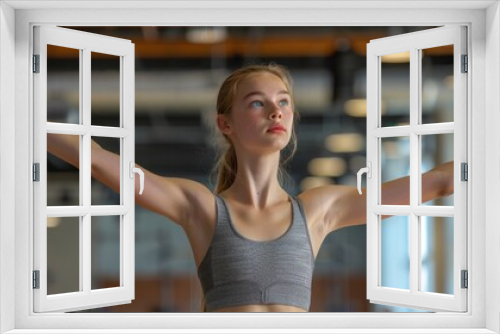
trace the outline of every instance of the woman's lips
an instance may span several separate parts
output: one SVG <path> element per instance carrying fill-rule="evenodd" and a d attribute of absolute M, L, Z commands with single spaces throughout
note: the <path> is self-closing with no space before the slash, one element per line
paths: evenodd
<path fill-rule="evenodd" d="M 286 130 L 284 126 L 280 125 L 277 125 L 270 127 L 268 131 L 268 132 L 277 133 L 282 132 L 286 132 Z"/>

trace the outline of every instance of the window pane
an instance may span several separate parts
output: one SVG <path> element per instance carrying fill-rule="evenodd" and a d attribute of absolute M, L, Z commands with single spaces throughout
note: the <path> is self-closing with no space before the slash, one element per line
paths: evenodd
<path fill-rule="evenodd" d="M 91 220 L 92 224 L 91 228 L 92 246 L 92 289 L 97 289 L 115 287 L 120 287 L 120 223 L 121 216 L 94 216 Z"/>
<path fill-rule="evenodd" d="M 410 270 L 409 251 L 409 216 L 392 216 L 392 217 L 382 220 L 381 225 L 381 286 L 386 287 L 404 289 L 409 290 L 409 274 Z"/>
<path fill-rule="evenodd" d="M 454 220 L 450 217 L 433 217 L 421 216 L 420 221 L 421 245 L 421 291 L 448 294 L 453 294 L 453 283 L 454 261 L 453 253 L 454 249 Z"/>
<path fill-rule="evenodd" d="M 409 137 L 394 137 L 390 138 L 381 138 L 381 181 L 382 183 L 409 175 L 410 161 L 410 144 Z M 403 197 L 400 193 L 397 197 L 393 196 L 388 196 L 389 194 L 384 192 L 384 188 L 382 188 L 381 193 L 382 198 L 380 203 L 383 205 L 409 205 L 410 188 L 408 183 L 407 189 Z"/>
<path fill-rule="evenodd" d="M 421 143 L 422 147 L 421 150 L 422 162 L 421 171 L 424 173 L 446 162 L 454 160 L 454 134 L 439 134 L 437 135 L 425 135 L 421 137 Z M 422 205 L 452 206 L 454 205 L 454 195 L 452 194 L 448 196 L 439 198 L 424 203 L 424 193 L 422 190 Z"/>
<path fill-rule="evenodd" d="M 80 205 L 80 187 L 79 183 L 80 175 L 79 169 L 51 154 L 47 151 L 47 206 L 76 206 Z M 79 152 L 79 147 L 80 137 L 76 135 L 48 134 L 47 137 L 48 145 L 52 141 L 74 142 Z M 79 153 L 77 151 L 74 156 L 79 157 Z"/>
<path fill-rule="evenodd" d="M 79 90 L 80 50 L 51 45 L 47 45 L 47 120 L 50 122 L 55 122 L 76 124 L 80 124 L 80 118 L 79 101 L 80 103 Z"/>
<path fill-rule="evenodd" d="M 91 52 L 91 121 L 92 125 L 120 127 L 120 57 L 95 52 Z"/>
<path fill-rule="evenodd" d="M 453 45 L 431 48 L 422 50 L 422 124 L 445 122 L 454 122 L 453 111 L 454 102 L 453 91 L 453 67 L 454 63 L 453 50 Z"/>
<path fill-rule="evenodd" d="M 410 51 L 400 53 L 381 56 L 381 127 L 409 124 L 410 108 Z"/>
<path fill-rule="evenodd" d="M 120 184 L 116 180 L 121 180 L 120 175 L 120 166 L 121 138 L 96 137 L 92 137 L 93 140 L 109 152 L 116 154 L 117 155 L 108 159 L 104 162 L 99 162 L 105 164 L 113 169 L 113 173 L 115 188 L 113 189 L 95 179 L 92 179 L 91 189 L 92 193 L 92 205 L 120 205 Z M 96 163 L 98 158 L 93 153 L 91 157 L 93 164 Z"/>
<path fill-rule="evenodd" d="M 47 291 L 48 295 L 80 291 L 79 275 L 80 261 L 80 217 L 47 217 Z"/>

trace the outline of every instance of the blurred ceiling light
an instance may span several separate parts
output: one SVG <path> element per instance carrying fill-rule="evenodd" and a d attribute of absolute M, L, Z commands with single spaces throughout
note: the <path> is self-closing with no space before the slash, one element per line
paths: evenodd
<path fill-rule="evenodd" d="M 345 133 L 343 134 L 333 134 L 328 136 L 325 140 L 325 146 L 329 151 L 339 153 L 356 152 L 362 150 L 364 147 L 364 137 L 357 133 Z"/>
<path fill-rule="evenodd" d="M 381 59 L 383 63 L 409 63 L 410 61 L 410 52 L 408 51 L 409 52 L 405 52 L 387 55 L 382 56 Z"/>
<path fill-rule="evenodd" d="M 219 43 L 225 40 L 227 36 L 227 31 L 225 27 L 189 27 L 186 33 L 186 38 L 189 42 L 199 44 L 210 44 Z"/>
<path fill-rule="evenodd" d="M 340 158 L 330 157 L 326 157 L 324 158 L 316 158 L 311 160 L 308 164 L 308 170 L 310 174 L 317 176 L 333 177 L 337 177 L 343 175 L 346 169 L 346 164 L 344 160 Z"/>
<path fill-rule="evenodd" d="M 344 109 L 346 114 L 352 117 L 366 117 L 367 113 L 367 100 L 365 99 L 351 99 L 347 101 L 346 101 L 344 105 Z M 381 113 L 383 116 L 386 112 L 386 107 L 384 101 L 381 101 Z"/>
<path fill-rule="evenodd" d="M 305 177 L 300 183 L 300 187 L 301 191 L 303 191 L 314 188 L 331 184 L 333 184 L 333 180 L 329 178 L 325 177 L 308 176 L 310 177 Z"/>
<path fill-rule="evenodd" d="M 366 117 L 367 111 L 367 103 L 366 99 L 352 99 L 345 102 L 344 107 L 346 114 L 353 117 Z"/>
<path fill-rule="evenodd" d="M 59 226 L 60 222 L 60 218 L 58 217 L 48 217 L 47 220 L 47 228 L 54 228 L 58 226 Z"/>

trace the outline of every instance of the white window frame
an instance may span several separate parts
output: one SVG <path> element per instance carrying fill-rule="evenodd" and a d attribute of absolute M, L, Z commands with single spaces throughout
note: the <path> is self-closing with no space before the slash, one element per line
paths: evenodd
<path fill-rule="evenodd" d="M 83 328 L 88 333 L 120 332 L 124 328 L 129 333 L 159 332 L 164 333 L 235 333 L 237 328 L 253 329 L 252 333 L 340 333 L 349 328 L 351 333 L 431 333 L 491 333 L 500 331 L 500 269 L 498 264 L 500 227 L 498 220 L 500 197 L 500 160 L 498 155 L 485 152 L 500 152 L 500 137 L 498 133 L 500 101 L 500 13 L 497 1 L 308 1 L 203 1 L 126 2 L 100 1 L 26 1 L 4 0 L 0 5 L 0 146 L 0 284 L 0 333 L 27 333 L 57 332 L 71 333 Z M 270 314 L 34 314 L 31 284 L 33 203 L 29 196 L 32 192 L 31 174 L 32 140 L 32 85 L 30 81 L 32 29 L 34 24 L 81 25 L 278 25 L 307 25 L 424 26 L 456 24 L 468 26 L 470 46 L 468 131 L 471 135 L 469 143 L 469 217 L 468 266 L 469 270 L 468 313 L 404 314 L 338 313 Z M 14 145 L 1 145 L 14 137 Z"/>

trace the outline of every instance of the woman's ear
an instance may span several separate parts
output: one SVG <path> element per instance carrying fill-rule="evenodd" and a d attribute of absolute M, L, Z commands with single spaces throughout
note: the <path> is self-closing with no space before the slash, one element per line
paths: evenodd
<path fill-rule="evenodd" d="M 229 121 L 225 115 L 217 115 L 217 125 L 219 129 L 222 133 L 226 135 L 230 135 L 232 131 L 232 129 L 231 125 Z"/>

